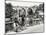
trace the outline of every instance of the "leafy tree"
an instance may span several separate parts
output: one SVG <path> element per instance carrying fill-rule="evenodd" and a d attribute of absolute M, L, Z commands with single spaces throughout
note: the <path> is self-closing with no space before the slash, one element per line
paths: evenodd
<path fill-rule="evenodd" d="M 36 11 L 42 10 L 43 13 L 44 11 L 44 3 L 41 4 L 37 7 Z"/>
<path fill-rule="evenodd" d="M 31 15 L 33 15 L 33 11 L 30 7 L 28 10 L 28 14 Z"/>
<path fill-rule="evenodd" d="M 13 12 L 12 6 L 9 2 L 9 4 L 5 3 L 5 18 L 10 18 L 11 16 L 12 11 Z"/>

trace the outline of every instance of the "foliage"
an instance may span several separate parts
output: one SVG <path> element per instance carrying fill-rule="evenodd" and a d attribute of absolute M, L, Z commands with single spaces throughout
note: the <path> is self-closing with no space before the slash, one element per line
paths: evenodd
<path fill-rule="evenodd" d="M 8 4 L 5 3 L 5 16 L 6 18 L 10 18 L 11 16 L 12 11 L 13 13 L 12 5 L 10 3 Z"/>

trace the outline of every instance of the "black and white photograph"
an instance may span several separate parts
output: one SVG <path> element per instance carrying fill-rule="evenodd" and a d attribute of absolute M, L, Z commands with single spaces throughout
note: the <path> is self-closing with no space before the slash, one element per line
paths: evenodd
<path fill-rule="evenodd" d="M 15 1 L 11 0 L 13 1 L 9 0 L 5 0 L 5 33 L 8 34 L 17 33 L 21 34 L 32 33 L 43 33 L 44 31 L 44 2 L 37 2 L 25 1 Z"/>

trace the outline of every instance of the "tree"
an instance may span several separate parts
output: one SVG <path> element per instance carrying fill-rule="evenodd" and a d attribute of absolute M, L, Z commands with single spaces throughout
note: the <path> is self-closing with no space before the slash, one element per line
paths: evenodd
<path fill-rule="evenodd" d="M 11 16 L 12 11 L 13 12 L 12 6 L 9 2 L 9 4 L 5 3 L 5 18 L 10 18 Z"/>
<path fill-rule="evenodd" d="M 33 11 L 30 7 L 28 10 L 28 14 L 31 15 L 33 15 Z"/>
<path fill-rule="evenodd" d="M 37 7 L 36 11 L 40 11 L 40 9 L 43 13 L 44 11 L 44 3 L 41 4 Z"/>

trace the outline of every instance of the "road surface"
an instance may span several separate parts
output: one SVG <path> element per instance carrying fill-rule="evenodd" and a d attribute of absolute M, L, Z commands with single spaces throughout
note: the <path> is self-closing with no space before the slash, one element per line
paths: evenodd
<path fill-rule="evenodd" d="M 44 27 L 43 29 L 44 25 L 43 27 L 44 24 L 39 24 L 41 25 L 36 25 L 28 27 L 27 28 L 27 29 L 21 32 L 17 32 L 20 33 L 31 33 L 34 32 L 32 33 L 37 32 L 35 33 L 39 32 L 43 32 L 44 30 L 43 31 Z"/>
<path fill-rule="evenodd" d="M 44 30 L 43 26 L 44 27 L 43 25 L 45 24 L 39 24 L 41 25 L 36 25 L 28 27 L 26 27 L 27 29 L 23 31 L 19 32 L 18 31 L 17 33 L 35 33 L 36 32 L 37 33 L 38 32 L 39 33 L 44 31 L 43 28 Z M 16 33 L 16 32 L 14 32 L 12 31 L 5 34 L 16 34 Z"/>

